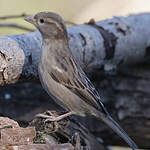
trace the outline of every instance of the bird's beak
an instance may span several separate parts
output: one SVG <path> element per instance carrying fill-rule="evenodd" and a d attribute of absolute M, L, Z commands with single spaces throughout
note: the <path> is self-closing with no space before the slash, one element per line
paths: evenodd
<path fill-rule="evenodd" d="M 23 19 L 26 21 L 34 25 L 36 24 L 36 21 L 33 14 L 32 16 L 28 16 L 25 18 Z"/>

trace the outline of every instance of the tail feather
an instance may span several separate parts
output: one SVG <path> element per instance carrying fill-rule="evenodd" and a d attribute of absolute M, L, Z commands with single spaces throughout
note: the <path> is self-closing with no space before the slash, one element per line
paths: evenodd
<path fill-rule="evenodd" d="M 128 145 L 133 149 L 131 150 L 136 150 L 137 148 L 137 146 L 134 142 L 127 134 L 120 126 L 110 115 L 99 114 L 101 115 L 99 116 L 103 122 L 105 122 L 108 126 L 114 130 L 114 132 L 116 132 L 121 138 L 125 140 Z"/>

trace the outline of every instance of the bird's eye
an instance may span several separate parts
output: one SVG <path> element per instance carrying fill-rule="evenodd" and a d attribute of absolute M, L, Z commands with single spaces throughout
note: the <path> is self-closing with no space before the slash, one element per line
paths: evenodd
<path fill-rule="evenodd" d="M 44 23 L 44 19 L 40 18 L 42 19 L 39 20 L 42 25 Z"/>

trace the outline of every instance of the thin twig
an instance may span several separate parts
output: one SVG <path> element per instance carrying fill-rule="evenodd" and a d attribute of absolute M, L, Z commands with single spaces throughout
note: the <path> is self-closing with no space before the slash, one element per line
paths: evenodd
<path fill-rule="evenodd" d="M 9 23 L 0 23 L 0 27 L 10 27 L 20 29 L 27 31 L 34 32 L 32 31 L 36 31 L 35 30 L 22 26 L 17 24 Z"/>
<path fill-rule="evenodd" d="M 1 20 L 9 19 L 20 18 L 28 16 L 30 16 L 24 13 L 20 14 L 22 15 L 11 15 L 5 16 L 1 16 L 0 19 Z"/>

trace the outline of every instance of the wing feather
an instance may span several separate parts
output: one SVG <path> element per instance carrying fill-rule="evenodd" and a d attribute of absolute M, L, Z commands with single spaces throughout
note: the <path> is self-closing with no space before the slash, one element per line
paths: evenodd
<path fill-rule="evenodd" d="M 95 88 L 91 82 L 82 70 L 79 65 L 75 62 L 73 58 L 70 58 L 66 57 L 68 58 L 64 58 L 63 65 L 64 67 L 62 67 L 62 61 L 60 65 L 59 64 L 58 60 L 57 63 L 57 68 L 60 68 L 61 70 L 61 72 L 56 69 L 55 68 L 50 70 L 49 73 L 54 80 L 59 83 L 63 85 L 69 89 L 75 94 L 77 95 L 83 100 L 90 105 L 91 105 L 97 109 L 101 109 L 105 114 L 109 114 L 108 113 L 106 109 L 102 103 L 99 95 Z M 68 69 L 65 68 L 69 68 L 68 67 L 70 68 Z"/>

